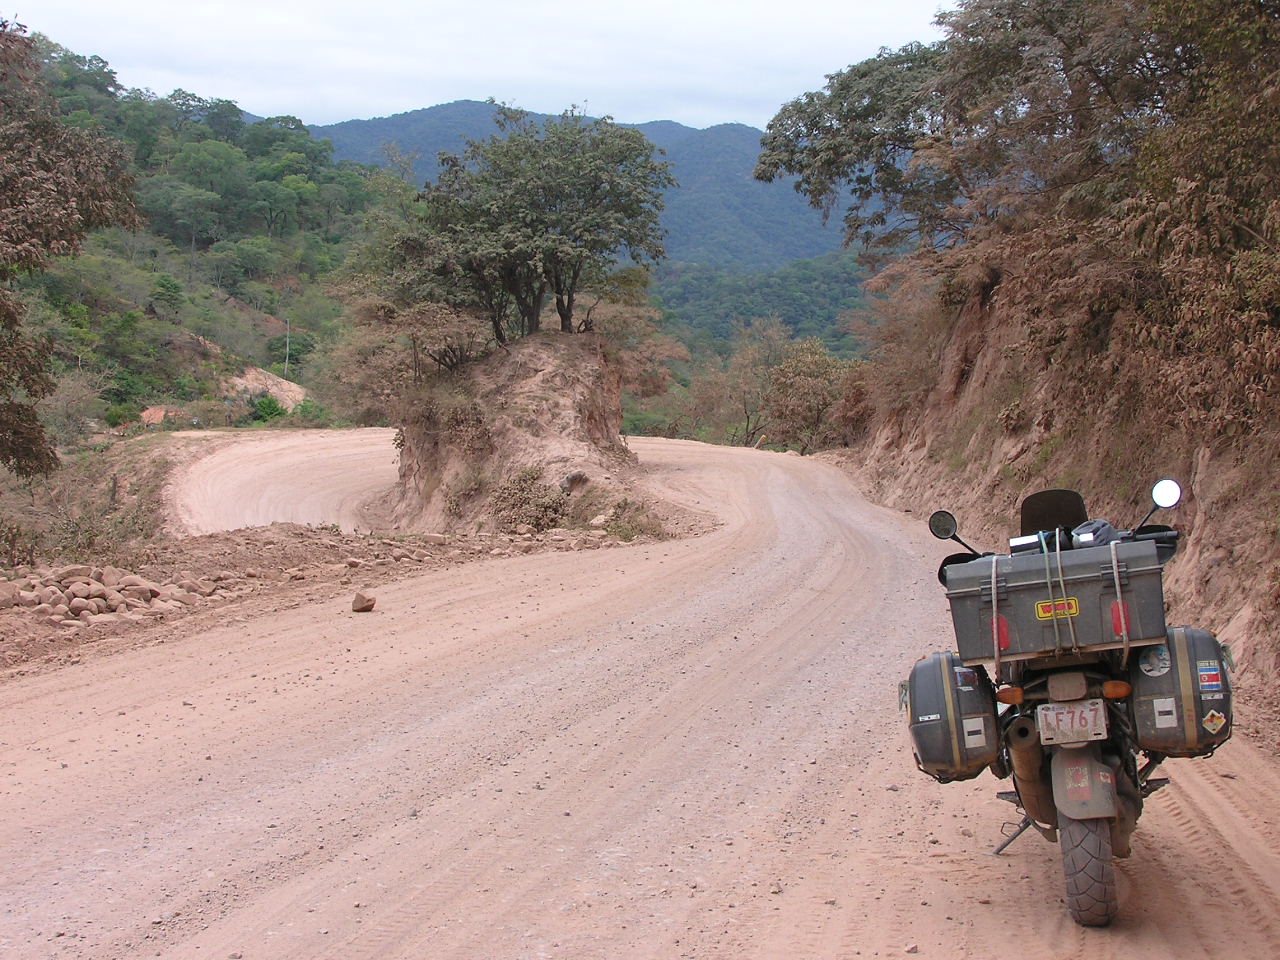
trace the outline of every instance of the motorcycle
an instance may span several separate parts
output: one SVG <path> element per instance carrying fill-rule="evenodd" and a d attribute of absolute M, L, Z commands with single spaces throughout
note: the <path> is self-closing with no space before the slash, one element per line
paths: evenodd
<path fill-rule="evenodd" d="M 979 553 L 962 540 L 953 514 L 937 510 L 928 521 L 933 535 L 966 548 L 944 559 L 937 574 L 947 592 L 958 650 L 931 654 L 916 663 L 902 689 L 917 767 L 940 782 L 969 780 L 989 768 L 998 779 L 1012 779 L 1013 790 L 997 794 L 1020 809 L 1024 818 L 993 852 L 998 855 L 1029 828 L 1061 846 L 1067 910 L 1082 926 L 1106 926 L 1118 913 L 1114 860 L 1131 855 L 1131 839 L 1146 799 L 1169 781 L 1153 775 L 1166 757 L 1208 757 L 1232 735 L 1230 654 L 1209 631 L 1166 625 L 1161 571 L 1176 552 L 1179 535 L 1171 527 L 1148 523 L 1157 510 L 1174 507 L 1182 497 L 1178 483 L 1162 479 L 1152 490 L 1152 509 L 1137 527 L 1125 531 L 1088 515 L 1083 497 L 1073 490 L 1048 490 L 1028 496 L 1021 505 L 1021 535 L 1010 540 L 1008 554 Z"/>

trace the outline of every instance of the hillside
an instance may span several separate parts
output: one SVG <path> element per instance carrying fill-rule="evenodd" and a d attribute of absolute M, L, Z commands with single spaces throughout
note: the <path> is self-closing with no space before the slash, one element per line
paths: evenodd
<path fill-rule="evenodd" d="M 1018 501 L 1037 488 L 1068 487 L 1084 492 L 1092 515 L 1130 526 L 1147 511 L 1151 483 L 1164 475 L 1181 481 L 1186 499 L 1165 517 L 1183 536 L 1166 585 L 1175 620 L 1211 628 L 1234 647 L 1239 679 L 1253 705 L 1271 700 L 1280 665 L 1280 553 L 1275 476 L 1280 454 L 1280 157 L 1274 148 L 1280 113 L 1280 15 L 1273 5 L 1243 5 L 1223 0 L 1194 5 L 1152 0 L 1139 15 L 1118 0 L 1080 0 L 1059 20 L 1019 7 L 980 0 L 947 19 L 947 41 L 886 52 L 828 77 L 826 89 L 788 103 L 770 125 L 759 172 L 798 174 L 814 201 L 846 205 L 849 236 L 916 250 L 868 284 L 884 296 L 861 374 L 867 442 L 855 456 L 870 487 L 887 502 L 923 513 L 938 505 L 956 509 L 971 543 L 994 547 L 1007 535 Z M 891 138 L 867 134 L 878 123 L 897 125 Z M 1080 82 L 1084 76 L 1106 78 L 1097 88 Z"/>
<path fill-rule="evenodd" d="M 753 179 L 752 172 L 759 149 L 761 131 L 741 124 L 723 124 L 700 130 L 666 120 L 635 125 L 653 144 L 665 151 L 679 185 L 667 194 L 663 224 L 668 232 L 667 251 L 671 261 L 706 264 L 741 272 L 768 270 L 838 249 L 841 237 L 836 226 L 824 227 L 821 218 L 787 182 L 768 184 Z M 310 127 L 312 135 L 332 141 L 335 160 L 384 164 L 383 144 L 395 143 L 403 154 L 416 156 L 415 174 L 420 181 L 436 177 L 438 152 L 460 152 L 466 139 L 485 139 L 493 133 L 493 106 L 475 101 L 460 101 L 387 117 Z"/>

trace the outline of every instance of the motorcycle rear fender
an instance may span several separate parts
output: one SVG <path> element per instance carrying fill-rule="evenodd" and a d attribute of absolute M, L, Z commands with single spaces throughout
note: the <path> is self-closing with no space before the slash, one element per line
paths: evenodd
<path fill-rule="evenodd" d="M 1051 772 L 1054 801 L 1059 812 L 1075 820 L 1113 818 L 1119 813 L 1114 770 L 1101 759 L 1099 748 L 1095 744 L 1081 748 L 1058 748 L 1051 757 Z"/>

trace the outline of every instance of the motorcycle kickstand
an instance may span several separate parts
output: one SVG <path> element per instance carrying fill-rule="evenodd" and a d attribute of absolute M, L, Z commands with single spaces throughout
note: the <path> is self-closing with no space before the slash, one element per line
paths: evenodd
<path fill-rule="evenodd" d="M 1014 832 L 1010 835 L 999 845 L 994 850 L 990 851 L 989 855 L 994 856 L 998 856 L 1026 831 L 1034 825 L 1033 819 L 1029 816 L 1025 816 Z"/>

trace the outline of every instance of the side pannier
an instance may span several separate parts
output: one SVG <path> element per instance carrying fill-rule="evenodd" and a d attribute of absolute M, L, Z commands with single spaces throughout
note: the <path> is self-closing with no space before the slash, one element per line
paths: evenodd
<path fill-rule="evenodd" d="M 1145 647 L 1138 652 L 1130 668 L 1133 716 L 1139 745 L 1145 750 L 1173 757 L 1196 757 L 1210 754 L 1230 737 L 1232 730 L 1232 695 L 1227 663 L 1222 646 L 1210 632 L 1190 627 L 1169 629 L 1167 642 Z"/>
<path fill-rule="evenodd" d="M 911 738 L 918 767 L 939 782 L 972 779 L 996 759 L 999 743 L 993 687 L 984 668 L 965 666 L 955 652 L 938 652 L 922 659 L 913 666 L 907 684 L 907 705 Z"/>

